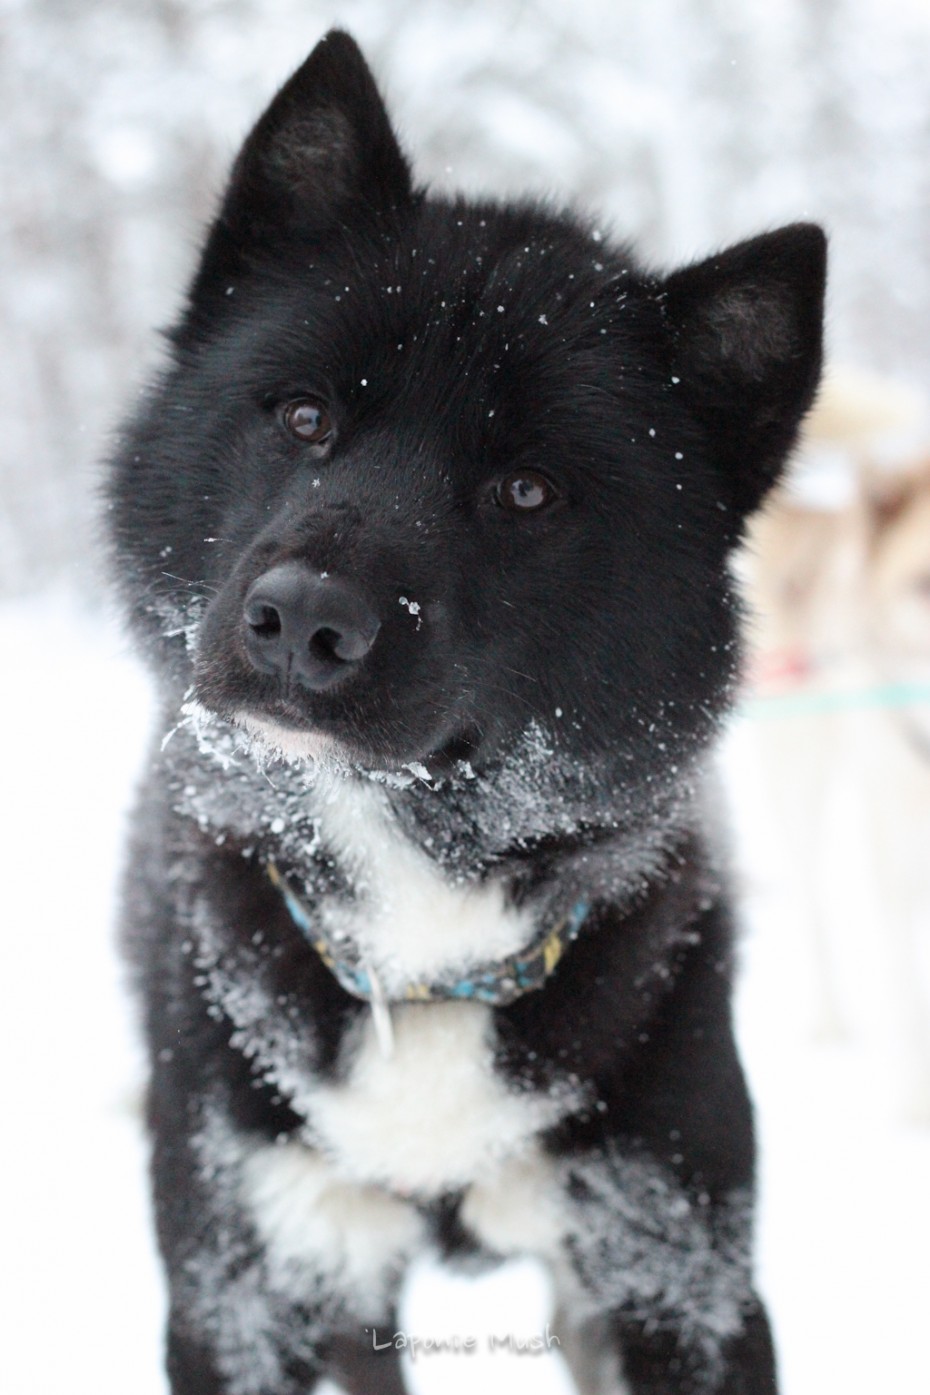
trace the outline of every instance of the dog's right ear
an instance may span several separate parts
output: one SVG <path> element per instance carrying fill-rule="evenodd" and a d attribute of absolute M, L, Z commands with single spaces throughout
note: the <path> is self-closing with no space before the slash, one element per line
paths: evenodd
<path fill-rule="evenodd" d="M 866 522 L 870 538 L 874 539 L 895 521 L 914 500 L 917 495 L 930 489 L 930 460 L 920 460 L 908 464 L 905 468 L 891 472 L 879 469 L 876 465 L 865 465 L 860 474 L 860 487 Z"/>
<path fill-rule="evenodd" d="M 248 137 L 236 161 L 221 212 L 221 221 L 240 237 L 289 230 L 307 234 L 324 231 L 348 211 L 378 211 L 409 202 L 411 195 L 410 173 L 372 75 L 355 41 L 345 32 L 333 29 L 324 37 L 273 100 Z"/>
<path fill-rule="evenodd" d="M 247 138 L 235 162 L 219 214 L 210 235 L 192 295 L 194 303 L 215 278 L 233 277 L 267 249 L 273 255 L 285 240 L 314 241 L 338 226 L 355 226 L 393 208 L 407 206 L 413 198 L 409 166 L 401 150 L 374 79 L 356 42 L 344 31 L 332 30 L 323 38 L 272 101 Z"/>

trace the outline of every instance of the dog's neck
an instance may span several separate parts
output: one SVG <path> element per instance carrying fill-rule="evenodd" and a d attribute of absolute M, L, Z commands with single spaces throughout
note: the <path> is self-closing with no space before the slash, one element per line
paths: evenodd
<path fill-rule="evenodd" d="M 403 999 L 412 985 L 459 981 L 523 953 L 552 928 L 568 922 L 580 904 L 608 903 L 624 914 L 675 874 L 685 842 L 693 845 L 706 821 L 700 780 L 663 796 L 653 781 L 646 796 L 559 756 L 534 726 L 495 769 L 462 772 L 439 783 L 349 770 L 272 758 L 228 724 L 195 710 L 167 738 L 162 755 L 178 814 L 216 842 L 276 868 L 306 906 L 323 942 L 342 949 L 347 962 L 366 965 L 390 999 Z"/>
<path fill-rule="evenodd" d="M 383 1003 L 382 1035 L 389 1039 L 390 1005 L 410 998 L 412 989 L 495 979 L 494 966 L 523 963 L 557 928 L 570 926 L 570 939 L 558 944 L 559 956 L 576 935 L 586 935 L 590 909 L 607 904 L 623 915 L 678 882 L 681 865 L 708 870 L 699 830 L 697 786 L 685 796 L 636 802 L 627 790 L 610 802 L 593 779 L 543 754 L 538 731 L 530 734 L 522 761 L 512 757 L 496 771 L 475 773 L 437 785 L 269 760 L 230 727 L 198 717 L 174 730 L 162 752 L 178 815 L 217 843 L 273 869 L 275 881 L 293 919 L 337 977 L 339 964 L 361 971 L 376 991 L 365 994 L 376 1014 Z M 682 913 L 685 923 L 698 909 L 696 891 Z"/>

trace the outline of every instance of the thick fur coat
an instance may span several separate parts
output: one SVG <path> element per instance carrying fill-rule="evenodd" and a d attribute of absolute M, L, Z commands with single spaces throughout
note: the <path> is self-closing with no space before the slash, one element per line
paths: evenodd
<path fill-rule="evenodd" d="M 481 203 L 432 197 L 414 186 L 373 81 L 353 41 L 332 32 L 276 97 L 240 152 L 161 374 L 122 439 L 108 490 L 119 585 L 159 683 L 164 717 L 138 811 L 128 877 L 124 931 L 146 1009 L 157 1226 L 171 1289 L 168 1360 L 173 1395 L 304 1395 L 324 1372 L 364 1395 L 403 1389 L 394 1351 L 373 1351 L 370 1329 L 392 1330 L 398 1283 L 410 1258 L 428 1246 L 452 1257 L 534 1254 L 551 1268 L 559 1301 L 554 1326 L 583 1391 L 772 1393 L 776 1385 L 768 1325 L 751 1283 L 752 1123 L 730 1024 L 732 926 L 704 772 L 737 675 L 737 618 L 727 564 L 748 516 L 777 477 L 819 379 L 825 240 L 814 226 L 784 228 L 670 275 L 652 274 L 578 218 L 531 203 Z M 542 982 L 518 993 L 503 966 L 551 933 Z M 345 988 L 347 971 L 366 974 L 367 994 Z"/>

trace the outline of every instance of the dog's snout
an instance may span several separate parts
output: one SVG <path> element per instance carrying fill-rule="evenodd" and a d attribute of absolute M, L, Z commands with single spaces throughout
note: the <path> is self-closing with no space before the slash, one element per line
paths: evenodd
<path fill-rule="evenodd" d="M 246 594 L 243 613 L 246 652 L 253 667 L 258 671 L 291 678 L 309 690 L 322 691 L 337 682 L 371 650 L 380 628 L 380 622 L 360 590 L 346 579 L 315 573 L 298 561 L 282 563 L 255 579 Z"/>

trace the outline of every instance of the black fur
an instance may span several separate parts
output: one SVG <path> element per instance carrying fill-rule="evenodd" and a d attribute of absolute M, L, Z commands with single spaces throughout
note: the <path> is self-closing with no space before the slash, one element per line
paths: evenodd
<path fill-rule="evenodd" d="M 576 1280 L 560 1314 L 588 1391 L 600 1388 L 590 1370 L 593 1344 L 621 1361 L 635 1395 L 701 1391 L 758 1395 L 776 1390 L 771 1344 L 748 1270 L 753 1131 L 729 1018 L 732 929 L 704 794 L 703 757 L 727 709 L 737 665 L 737 612 L 726 565 L 747 516 L 777 477 L 819 379 L 825 242 L 818 228 L 800 225 L 760 237 L 667 277 L 645 270 L 578 219 L 534 204 L 449 201 L 415 189 L 370 74 L 351 38 L 335 31 L 319 45 L 261 118 L 239 157 L 173 340 L 170 362 L 123 438 L 108 496 L 120 586 L 159 679 L 167 741 L 155 755 L 135 829 L 125 931 L 147 1007 L 158 1229 L 171 1284 L 169 1364 L 174 1395 L 298 1395 L 329 1369 L 356 1391 L 399 1391 L 397 1368 L 368 1349 L 365 1326 L 393 1330 L 389 1301 L 373 1312 L 337 1283 L 283 1284 L 241 1202 L 238 1166 L 221 1139 L 315 1141 L 294 1080 L 344 1081 L 367 1006 L 346 994 L 295 926 L 263 869 L 272 858 L 312 911 L 358 903 L 364 892 L 321 834 L 311 766 L 260 756 L 229 725 L 248 712 L 286 731 L 332 737 L 343 761 L 335 781 L 377 790 L 387 817 L 456 885 L 502 884 L 508 902 L 548 925 L 579 895 L 594 906 L 581 934 L 545 987 L 493 1012 L 495 1067 L 514 1094 L 571 1100 L 539 1139 L 567 1217 L 563 1251 Z M 245 600 L 285 563 L 300 576 L 330 573 L 380 629 L 363 659 L 343 665 L 328 652 L 320 686 L 257 661 Z M 457 1190 L 412 1198 L 437 1246 L 454 1255 L 478 1250 Z M 287 433 L 286 404 L 310 396 L 326 404 L 336 435 L 319 449 Z M 549 506 L 523 512 L 501 506 L 501 481 L 534 472 L 551 482 Z"/>

